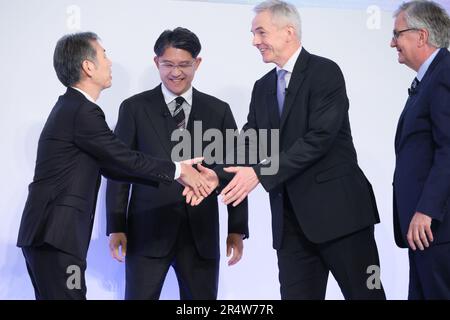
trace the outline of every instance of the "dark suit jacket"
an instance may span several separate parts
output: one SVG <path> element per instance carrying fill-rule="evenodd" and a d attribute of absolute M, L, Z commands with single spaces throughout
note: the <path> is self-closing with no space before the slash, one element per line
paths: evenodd
<path fill-rule="evenodd" d="M 51 112 L 44 127 L 39 140 L 34 179 L 29 188 L 29 193 L 22 217 L 17 243 L 19 247 L 40 245 L 46 243 L 85 260 L 90 240 L 101 174 L 116 179 L 125 179 L 137 182 L 157 185 L 161 182 L 172 182 L 175 171 L 175 165 L 167 161 L 154 159 L 129 149 L 119 141 L 106 124 L 104 114 L 97 105 L 89 101 L 78 91 L 68 88 L 66 93 L 60 97 Z"/>
<path fill-rule="evenodd" d="M 128 239 L 128 252 L 151 257 L 163 257 L 168 255 L 176 240 L 181 216 L 187 212 L 191 229 L 199 254 L 205 258 L 219 258 L 219 213 L 216 193 L 212 194 L 196 207 L 187 206 L 182 195 L 183 186 L 175 184 L 155 187 L 133 184 L 129 200 L 130 185 L 108 181 L 106 198 L 107 210 L 107 233 L 126 232 Z M 172 148 L 178 143 L 171 141 L 171 134 L 176 128 L 175 122 L 171 116 L 164 100 L 160 85 L 152 90 L 140 93 L 124 101 L 121 106 L 119 117 L 115 132 L 119 138 L 132 148 L 163 159 L 171 159 Z M 203 132 L 212 128 L 218 129 L 225 135 L 225 129 L 237 129 L 229 104 L 193 89 L 193 103 L 187 126 L 192 135 L 192 139 L 201 139 L 193 129 L 193 121 L 202 121 Z M 248 235 L 248 222 L 247 201 L 235 208 L 228 206 L 228 232 Z M 187 158 L 202 155 L 191 153 Z M 202 152 L 208 143 L 203 143 Z"/>
<path fill-rule="evenodd" d="M 433 218 L 432 229 L 434 236 L 434 244 L 450 242 L 450 220 L 448 216 L 448 211 L 450 192 L 450 54 L 447 49 L 441 49 L 433 61 L 415 92 L 409 98 L 400 118 L 395 140 L 396 162 L 394 177 L 394 226 L 396 242 L 399 247 L 407 247 L 406 236 L 412 217 L 416 211 L 421 212 Z"/>
<path fill-rule="evenodd" d="M 276 92 L 277 76 L 275 68 L 255 83 L 253 91 L 247 123 L 243 129 L 280 129 L 280 151 L 278 155 L 272 155 L 269 161 L 279 160 L 279 172 L 274 175 L 261 175 L 261 165 L 254 166 L 262 185 L 270 194 L 272 217 L 273 243 L 275 250 L 281 247 L 283 224 L 283 198 L 288 196 L 301 227 L 307 238 L 314 243 L 321 243 L 338 238 L 379 222 L 379 218 L 373 192 L 370 184 L 358 166 L 356 153 L 353 145 L 348 116 L 348 100 L 343 76 L 338 66 L 330 60 L 310 54 L 303 48 L 294 68 L 287 92 L 281 120 L 278 111 Z"/>

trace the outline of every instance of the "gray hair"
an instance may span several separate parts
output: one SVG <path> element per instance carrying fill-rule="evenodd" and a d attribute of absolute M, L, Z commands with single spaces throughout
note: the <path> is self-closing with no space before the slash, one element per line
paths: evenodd
<path fill-rule="evenodd" d="M 54 53 L 53 60 L 53 64 L 58 78 L 63 85 L 67 87 L 72 86 L 80 81 L 81 77 L 82 64 L 84 60 L 90 60 L 97 64 L 97 54 L 95 49 L 92 44 L 92 41 L 96 41 L 100 39 L 94 32 L 83 32 L 63 36 L 57 43 Z"/>
<path fill-rule="evenodd" d="M 396 17 L 404 11 L 406 22 L 409 28 L 426 29 L 429 33 L 428 45 L 429 44 L 437 48 L 448 48 L 450 44 L 450 17 L 442 6 L 432 1 L 415 0 L 417 1 L 404 2 L 393 15 Z"/>
<path fill-rule="evenodd" d="M 267 0 L 254 7 L 253 11 L 257 14 L 265 11 L 269 11 L 272 15 L 273 18 L 280 22 L 284 22 L 286 25 L 291 24 L 294 28 L 297 34 L 298 39 L 301 40 L 302 31 L 301 28 L 301 19 L 298 11 L 296 7 L 289 3 L 283 1 L 277 0 Z"/>

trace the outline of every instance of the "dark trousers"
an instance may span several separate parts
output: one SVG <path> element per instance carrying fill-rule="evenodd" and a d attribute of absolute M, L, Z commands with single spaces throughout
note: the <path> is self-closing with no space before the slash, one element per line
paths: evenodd
<path fill-rule="evenodd" d="M 35 291 L 36 300 L 86 300 L 86 285 L 85 280 L 86 260 L 82 260 L 49 245 L 45 244 L 37 247 L 24 247 L 22 249 L 26 262 L 27 269 Z"/>
<path fill-rule="evenodd" d="M 278 260 L 281 297 L 284 300 L 324 300 L 325 296 L 329 272 L 331 271 L 340 287 L 345 299 L 378 299 L 385 300 L 385 294 L 380 280 L 380 287 L 371 289 L 368 283 L 377 284 L 369 279 L 374 272 L 367 272 L 370 266 L 379 267 L 379 259 L 374 236 L 374 226 L 370 227 L 338 239 L 322 244 L 314 244 L 307 239 L 301 228 L 289 202 L 285 200 L 284 211 L 284 227 L 282 245 L 277 252 Z"/>
<path fill-rule="evenodd" d="M 176 243 L 170 253 L 167 257 L 157 258 L 141 256 L 128 253 L 126 259 L 126 286 L 125 299 L 130 300 L 155 300 L 159 299 L 165 278 L 171 265 L 174 269 L 179 284 L 180 300 L 217 300 L 219 265 L 219 259 L 204 259 L 198 254 L 186 217 L 181 225 Z"/>
<path fill-rule="evenodd" d="M 416 251 L 409 250 L 410 275 L 409 286 L 409 291 L 408 300 L 450 300 L 450 243 L 445 243 L 443 244 L 433 245 L 423 251 L 418 250 Z"/>

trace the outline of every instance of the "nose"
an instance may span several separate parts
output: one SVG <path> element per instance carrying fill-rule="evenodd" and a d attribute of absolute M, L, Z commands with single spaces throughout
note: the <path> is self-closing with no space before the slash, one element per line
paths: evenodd
<path fill-rule="evenodd" d="M 397 43 L 395 39 L 393 37 L 391 40 L 390 47 L 393 48 L 397 46 Z"/>
<path fill-rule="evenodd" d="M 253 46 L 257 46 L 257 45 L 261 44 L 260 37 L 258 35 L 254 35 L 253 37 L 252 44 Z"/>
<path fill-rule="evenodd" d="M 177 77 L 181 75 L 182 73 L 179 66 L 176 66 L 172 68 L 171 72 L 172 76 Z"/>

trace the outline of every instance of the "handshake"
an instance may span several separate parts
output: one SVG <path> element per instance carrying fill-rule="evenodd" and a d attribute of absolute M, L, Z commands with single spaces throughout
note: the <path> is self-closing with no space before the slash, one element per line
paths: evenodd
<path fill-rule="evenodd" d="M 197 206 L 216 189 L 219 184 L 219 180 L 217 174 L 212 170 L 200 165 L 204 158 L 196 158 L 180 162 L 181 168 L 181 174 L 177 181 L 184 186 L 183 196 L 186 197 L 186 203 L 189 203 L 193 206 Z M 197 170 L 192 166 L 197 164 Z"/>
<path fill-rule="evenodd" d="M 181 162 L 181 176 L 177 181 L 185 187 L 183 194 L 186 198 L 186 203 L 190 203 L 193 207 L 199 204 L 216 189 L 219 184 L 219 179 L 217 175 L 213 170 L 203 167 L 200 163 L 204 158 L 197 158 Z M 228 167 L 223 169 L 225 172 L 235 174 L 233 178 L 221 192 L 222 202 L 226 205 L 232 204 L 235 207 L 241 203 L 257 186 L 260 182 L 255 170 L 251 167 Z M 195 164 L 197 164 L 197 170 L 192 167 Z"/>

